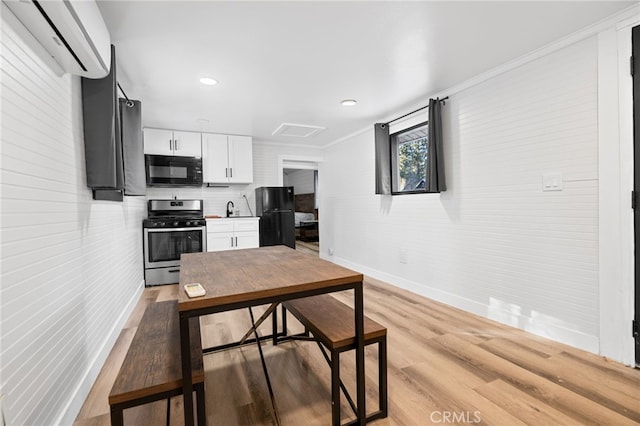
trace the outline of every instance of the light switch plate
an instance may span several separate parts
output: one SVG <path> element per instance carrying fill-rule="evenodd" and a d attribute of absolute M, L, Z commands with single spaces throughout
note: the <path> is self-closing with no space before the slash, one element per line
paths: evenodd
<path fill-rule="evenodd" d="M 542 179 L 542 191 L 563 191 L 563 177 L 562 173 L 546 173 L 548 174 L 543 174 Z"/>

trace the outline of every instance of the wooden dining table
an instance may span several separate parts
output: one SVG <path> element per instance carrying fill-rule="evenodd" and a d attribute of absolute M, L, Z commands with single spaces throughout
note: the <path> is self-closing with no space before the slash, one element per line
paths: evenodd
<path fill-rule="evenodd" d="M 190 351 L 189 318 L 261 305 L 279 303 L 288 300 L 334 292 L 352 290 L 354 299 L 354 319 L 356 338 L 356 424 L 364 425 L 366 417 L 365 401 L 363 275 L 330 262 L 298 252 L 286 246 L 274 246 L 251 249 L 184 254 L 181 258 L 180 287 L 178 299 L 180 327 L 185 425 L 190 426 L 194 424 L 192 371 Z M 185 284 L 200 283 L 207 293 L 203 296 L 189 299 L 183 288 Z"/>

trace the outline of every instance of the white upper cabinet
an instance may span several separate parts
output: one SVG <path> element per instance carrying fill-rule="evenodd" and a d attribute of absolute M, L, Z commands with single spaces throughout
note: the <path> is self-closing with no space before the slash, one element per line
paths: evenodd
<path fill-rule="evenodd" d="M 248 136 L 228 136 L 228 144 L 229 166 L 231 170 L 229 181 L 231 183 L 253 183 L 253 167 L 252 144 L 252 138 Z"/>
<path fill-rule="evenodd" d="M 203 181 L 207 183 L 217 182 L 229 183 L 228 158 L 228 139 L 227 135 L 215 134 L 209 134 L 205 133 L 202 135 L 203 171 Z"/>
<path fill-rule="evenodd" d="M 202 157 L 201 140 L 201 133 L 193 132 L 175 131 L 162 129 L 144 128 L 144 153 L 156 155 Z"/>
<path fill-rule="evenodd" d="M 248 136 L 238 136 L 204 133 L 202 133 L 203 181 L 207 183 L 230 184 L 230 183 L 243 184 L 253 183 L 252 137 Z"/>

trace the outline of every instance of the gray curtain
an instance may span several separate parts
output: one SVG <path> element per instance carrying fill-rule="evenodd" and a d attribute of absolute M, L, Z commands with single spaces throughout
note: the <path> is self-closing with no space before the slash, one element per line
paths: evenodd
<path fill-rule="evenodd" d="M 121 135 L 124 172 L 124 195 L 133 196 L 145 196 L 146 182 L 142 132 L 141 107 L 141 102 L 119 98 Z"/>
<path fill-rule="evenodd" d="M 81 78 L 83 105 L 83 129 L 84 133 L 87 186 L 93 189 L 123 190 L 124 186 L 122 164 L 122 158 L 117 97 L 116 93 L 117 89 L 115 48 L 111 45 L 111 65 L 110 72 L 105 78 L 99 79 Z"/>
<path fill-rule="evenodd" d="M 391 194 L 391 170 L 390 153 L 389 126 L 385 123 L 377 123 L 374 125 L 375 145 L 375 168 L 376 194 Z"/>
<path fill-rule="evenodd" d="M 441 101 L 438 99 L 429 99 L 428 137 L 429 145 L 428 143 L 427 166 L 428 174 L 426 192 L 441 192 L 446 190 L 446 185 L 444 159 L 441 111 Z"/>

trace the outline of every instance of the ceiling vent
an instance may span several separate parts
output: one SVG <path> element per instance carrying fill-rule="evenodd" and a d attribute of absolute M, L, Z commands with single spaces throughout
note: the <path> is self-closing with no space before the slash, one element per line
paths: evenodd
<path fill-rule="evenodd" d="M 319 126 L 306 125 L 287 123 L 283 123 L 271 134 L 274 136 L 286 136 L 303 138 L 307 138 L 312 136 L 326 129 Z"/>
<path fill-rule="evenodd" d="M 110 37 L 105 23 L 95 0 L 58 0 L 54 1 L 20 0 L 2 0 L 8 7 L 65 72 L 90 78 L 104 78 L 109 72 L 111 59 Z"/>

